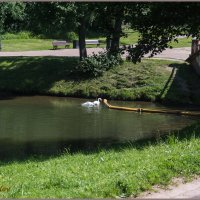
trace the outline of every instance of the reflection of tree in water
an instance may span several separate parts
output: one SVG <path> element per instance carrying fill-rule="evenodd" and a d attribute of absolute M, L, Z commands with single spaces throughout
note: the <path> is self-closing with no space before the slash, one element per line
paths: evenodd
<path fill-rule="evenodd" d="M 82 107 L 82 110 L 87 113 L 99 113 L 99 115 L 102 108 L 101 106 L 96 106 L 94 107 Z"/>
<path fill-rule="evenodd" d="M 71 100 L 71 101 L 68 99 L 63 98 L 59 99 L 52 99 L 49 101 L 53 106 L 62 108 L 67 107 L 71 107 L 74 103 L 75 102 Z"/>

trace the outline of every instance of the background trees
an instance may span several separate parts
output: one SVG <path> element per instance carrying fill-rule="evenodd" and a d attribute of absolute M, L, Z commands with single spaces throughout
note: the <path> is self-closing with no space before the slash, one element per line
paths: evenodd
<path fill-rule="evenodd" d="M 14 32 L 14 31 L 18 31 L 22 28 L 23 28 L 24 21 L 26 16 L 25 10 L 25 6 L 24 4 L 19 2 L 15 2 L 11 3 L 11 2 L 8 3 L 2 2 L 0 8 L 0 33 L 11 31 Z"/>
<path fill-rule="evenodd" d="M 37 35 L 41 33 L 44 37 L 51 38 L 66 38 L 67 34 L 68 33 L 76 30 L 76 7 L 74 3 L 54 2 L 31 2 L 29 3 L 24 3 L 26 8 L 24 13 L 27 13 L 26 26 L 25 28 L 30 31 Z"/>
<path fill-rule="evenodd" d="M 157 3 L 153 2 L 147 3 L 126 2 L 112 3 L 111 2 L 105 3 L 55 2 L 41 2 L 21 3 L 11 2 L 9 3 L 1 3 L 0 12 L 0 32 L 2 33 L 7 31 L 14 32 L 21 30 L 28 30 L 37 35 L 43 35 L 43 37 L 64 39 L 69 38 L 72 40 L 76 38 L 76 34 L 78 34 L 81 59 L 87 56 L 85 41 L 88 31 L 92 31 L 107 37 L 107 48 L 112 55 L 120 53 L 120 38 L 125 35 L 123 32 L 122 25 L 127 24 L 131 25 L 131 28 L 139 32 L 140 36 L 136 45 L 128 49 L 131 59 L 135 62 L 140 61 L 145 54 L 150 52 L 152 56 L 163 51 L 165 48 L 170 47 L 170 41 L 177 41 L 177 36 L 184 35 L 200 38 L 200 16 L 199 11 L 200 7 L 200 3 L 180 3 L 176 2 L 170 3 Z"/>

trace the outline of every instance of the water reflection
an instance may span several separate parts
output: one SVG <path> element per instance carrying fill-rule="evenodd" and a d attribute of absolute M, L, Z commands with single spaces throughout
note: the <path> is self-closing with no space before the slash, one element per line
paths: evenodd
<path fill-rule="evenodd" d="M 123 142 L 136 140 L 145 138 L 155 136 L 164 132 L 170 132 L 171 130 L 180 129 L 194 122 L 197 118 L 194 118 L 183 116 L 156 114 L 144 113 L 140 114 L 138 113 L 114 110 L 110 110 L 103 106 L 91 108 L 85 108 L 80 105 L 86 100 L 82 99 L 49 97 L 48 97 L 34 96 L 36 97 L 18 97 L 14 99 L 0 101 L 0 157 L 4 157 L 10 155 L 20 155 L 20 156 L 32 154 L 51 154 L 68 147 L 75 148 L 90 146 L 96 146 L 102 143 L 109 144 L 116 142 Z M 160 106 L 152 103 L 130 102 L 121 102 L 110 102 L 116 105 L 135 107 L 134 106 L 155 108 Z"/>

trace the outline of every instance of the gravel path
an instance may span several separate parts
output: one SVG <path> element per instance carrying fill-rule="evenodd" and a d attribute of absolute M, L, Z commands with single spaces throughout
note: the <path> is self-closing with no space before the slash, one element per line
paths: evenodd
<path fill-rule="evenodd" d="M 185 183 L 180 179 L 175 180 L 174 184 L 170 186 L 166 190 L 158 188 L 154 189 L 158 192 L 146 192 L 139 196 L 138 198 L 147 199 L 181 199 L 200 199 L 200 178 L 197 178 L 191 182 Z"/>
<path fill-rule="evenodd" d="M 13 56 L 60 56 L 64 57 L 79 56 L 79 50 L 77 49 L 60 49 L 58 50 L 48 50 L 34 51 L 30 51 L 12 52 L 0 52 L 0 57 Z M 189 47 L 185 47 L 183 48 L 179 48 L 167 49 L 160 54 L 153 57 L 156 58 L 168 59 L 184 61 L 188 58 L 191 51 L 191 48 Z M 88 55 L 92 55 L 92 52 L 97 53 L 103 50 L 102 48 L 89 48 L 87 49 Z"/>

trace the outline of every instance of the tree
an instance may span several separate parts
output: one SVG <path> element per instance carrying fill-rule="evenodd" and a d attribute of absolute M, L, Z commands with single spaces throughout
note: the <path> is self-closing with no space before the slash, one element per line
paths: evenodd
<path fill-rule="evenodd" d="M 8 2 L 10 3 L 2 2 L 4 3 L 0 3 L 0 34 L 10 31 L 14 32 L 19 31 L 22 26 L 23 26 L 23 22 L 26 16 L 24 12 L 25 7 L 24 3 L 16 2 Z"/>
<path fill-rule="evenodd" d="M 106 37 L 107 48 L 110 52 L 110 53 L 114 54 L 119 52 L 119 43 L 120 39 L 124 34 L 122 30 L 122 24 L 125 18 L 127 7 L 127 3 L 112 3 L 108 2 L 110 3 L 100 3 L 96 5 L 96 11 L 97 15 L 96 17 L 96 21 L 93 25 Z"/>
<path fill-rule="evenodd" d="M 66 33 L 72 31 L 76 30 L 76 7 L 74 3 L 58 2 L 29 2 L 31 3 L 26 3 L 26 8 L 25 12 L 28 14 L 27 19 L 27 26 L 26 28 L 36 34 L 41 34 L 49 38 L 49 37 L 58 38 L 62 37 L 64 38 L 66 37 Z"/>
<path fill-rule="evenodd" d="M 165 49 L 169 47 L 171 48 L 169 42 L 174 41 L 178 42 L 177 36 L 181 35 L 185 35 L 200 38 L 200 13 L 199 15 L 200 3 L 176 3 L 145 3 L 138 5 L 136 10 L 132 14 L 132 19 L 130 19 L 132 26 L 135 30 L 139 31 L 140 37 L 137 45 L 133 48 L 129 48 L 129 53 L 131 57 L 133 62 L 140 61 L 142 57 L 146 54 L 150 52 L 151 56 L 155 55 L 161 52 Z"/>
<path fill-rule="evenodd" d="M 45 3 L 43 2 L 35 3 L 27 3 L 26 12 L 29 13 L 28 24 L 27 28 L 37 34 L 43 34 L 48 37 L 53 35 L 58 37 L 60 36 L 65 37 L 67 32 L 72 31 L 78 32 L 79 37 L 79 41 L 80 59 L 87 57 L 87 53 L 85 44 L 86 32 L 88 25 L 90 22 L 90 16 L 92 15 L 93 5 L 92 3 L 81 3 L 75 2 L 77 3 L 67 2 L 51 2 Z"/>

